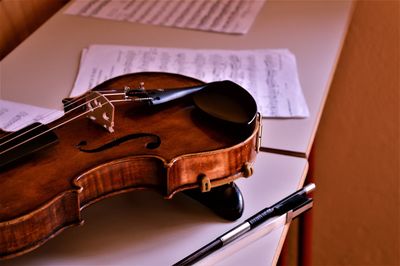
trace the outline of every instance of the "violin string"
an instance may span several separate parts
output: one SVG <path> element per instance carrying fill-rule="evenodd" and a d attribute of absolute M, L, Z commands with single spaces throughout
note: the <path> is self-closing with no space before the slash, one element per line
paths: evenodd
<path fill-rule="evenodd" d="M 87 95 L 82 95 L 84 96 L 79 96 L 79 97 L 71 101 L 64 105 L 64 108 L 70 107 L 73 103 L 74 104 L 83 99 Z M 8 142 L 33 130 L 41 126 L 39 125 L 27 131 L 15 136 L 11 139 L 5 142 L 1 143 L 0 142 L 0 146 Z M 40 118 L 43 119 L 49 117 L 59 111 L 57 110 L 56 110 L 45 114 L 45 115 Z M 1 137 L 0 136 L 0 141 L 16 133 L 17 132 L 11 132 L 7 134 L 6 134 Z M 33 119 L 27 122 L 28 125 L 35 123 L 33 122 L 39 122 L 35 119 Z M 68 113 L 67 111 L 64 115 Z"/>
<path fill-rule="evenodd" d="M 0 143 L 0 147 L 11 141 L 28 133 L 40 127 L 41 126 L 40 124 L 36 126 L 13 137 L 4 142 Z M 103 96 L 110 96 L 108 95 L 102 95 L 104 94 L 97 96 L 96 97 L 77 106 L 64 113 L 64 115 L 66 115 L 84 106 L 92 101 L 93 101 Z M 87 95 L 84 95 L 73 101 L 70 102 L 73 102 L 66 105 L 64 106 L 71 106 L 71 105 L 76 103 L 84 98 Z M 4 136 L 1 138 L 0 139 L 1 140 L 8 136 L 9 136 L 14 133 L 14 132 Z M 33 139 L 35 137 L 34 135 Z"/>
<path fill-rule="evenodd" d="M 16 135 L 9 139 L 0 143 L 0 147 L 11 141 L 15 140 L 15 139 L 24 135 L 40 127 L 43 124 L 40 124 L 30 129 L 25 131 L 18 134 L 14 134 L 17 132 L 13 132 L 2 137 L 0 140 L 2 140 L 7 137 L 8 137 L 13 134 Z M 64 116 L 69 113 L 81 107 L 87 103 L 84 103 L 64 113 L 63 117 Z M 49 113 L 45 116 L 43 118 L 47 117 L 55 113 L 56 112 L 52 112 L 50 113 Z M 82 97 L 78 100 L 74 101 L 75 103 L 82 99 L 84 97 Z M 38 122 L 34 120 L 33 120 L 29 122 Z"/>
<path fill-rule="evenodd" d="M 0 152 L 0 155 L 5 153 L 21 145 L 34 139 L 51 131 L 57 128 L 74 120 L 96 109 L 101 107 L 102 106 L 97 106 L 90 110 L 88 110 L 74 117 L 59 124 L 51 128 L 47 129 L 47 130 L 36 135 L 15 145 L 5 150 Z M 104 104 L 111 104 L 111 102 L 107 102 Z"/>
<path fill-rule="evenodd" d="M 55 129 L 80 117 L 81 116 L 101 107 L 102 106 L 97 106 L 70 119 L 53 127 L 18 144 L 11 147 L 4 151 L 1 151 L 0 154 L 2 154 L 19 146 L 38 137 Z M 74 111 L 99 98 L 105 96 L 116 96 L 127 95 L 124 93 L 106 93 L 99 95 L 94 98 L 79 105 L 66 112 L 64 115 Z M 132 101 L 139 101 L 154 100 L 150 97 L 141 98 L 128 98 L 120 100 L 109 100 L 106 104 L 121 102 Z M 0 143 L 0 147 L 5 144 L 41 126 L 39 125 L 30 129 L 6 141 Z M 70 106 L 75 103 L 83 99 L 87 95 L 83 95 L 67 104 L 64 106 Z M 2 137 L 0 140 L 10 135 L 10 134 Z"/>
<path fill-rule="evenodd" d="M 64 109 L 65 109 L 71 106 L 84 99 L 85 99 L 87 93 L 83 94 L 83 95 L 73 99 L 72 100 L 63 105 Z M 125 95 L 125 93 L 116 93 L 119 91 L 114 89 L 115 90 L 111 90 L 105 91 L 107 90 L 99 91 L 95 91 L 100 93 L 105 96 L 114 96 Z M 43 119 L 55 114 L 59 110 L 55 110 L 45 114 L 45 115 L 40 118 Z M 37 126 L 25 132 L 20 135 L 16 135 L 16 136 L 12 138 L 14 139 L 40 127 L 40 125 Z M 0 141 L 10 136 L 11 135 L 15 134 L 15 132 L 11 132 L 9 133 L 4 135 L 0 137 Z M 26 123 L 29 125 L 38 121 L 35 119 L 33 119 L 29 121 Z M 7 142 L 2 142 L 4 143 L 0 143 L 0 146 L 5 143 Z M 68 114 L 68 111 L 64 113 L 64 115 Z M 83 105 L 87 103 L 87 102 L 83 104 Z M 113 93 L 108 93 L 111 92 Z"/>

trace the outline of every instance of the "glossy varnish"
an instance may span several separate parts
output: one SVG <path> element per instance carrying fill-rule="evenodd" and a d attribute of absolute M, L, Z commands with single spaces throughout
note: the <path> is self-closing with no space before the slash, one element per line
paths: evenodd
<path fill-rule="evenodd" d="M 22 254 L 37 247 L 67 227 L 82 223 L 81 210 L 92 203 L 109 196 L 137 189 L 152 189 L 158 191 L 166 198 L 172 197 L 174 193 L 187 189 L 210 189 L 214 186 L 228 183 L 239 177 L 252 175 L 250 169 L 255 159 L 259 142 L 260 119 L 256 119 L 252 124 L 247 126 L 229 125 L 209 117 L 198 111 L 193 105 L 190 96 L 158 106 L 150 106 L 145 103 L 125 102 L 115 103 L 115 124 L 113 134 L 83 116 L 54 130 L 59 142 L 28 156 L 22 158 L 0 170 L 0 258 L 6 258 Z M 162 88 L 175 88 L 199 85 L 201 81 L 178 75 L 155 73 L 139 73 L 115 78 L 98 86 L 94 90 L 120 90 L 126 86 L 137 87 L 143 81 L 147 90 Z M 97 152 L 84 152 L 79 149 L 91 150 L 131 134 L 147 133 L 152 135 L 139 138 L 134 138 Z M 158 136 L 160 140 L 158 147 L 149 147 L 155 140 L 154 136 Z M 64 117 L 48 126 L 51 127 L 71 117 Z"/>

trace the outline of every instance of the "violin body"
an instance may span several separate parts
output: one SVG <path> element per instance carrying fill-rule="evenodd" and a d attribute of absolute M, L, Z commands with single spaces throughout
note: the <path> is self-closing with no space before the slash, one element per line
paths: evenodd
<path fill-rule="evenodd" d="M 81 211 L 92 203 L 113 195 L 138 189 L 152 189 L 158 191 L 166 198 L 170 198 L 179 191 L 197 188 L 205 192 L 216 186 L 226 184 L 240 177 L 251 175 L 251 169 L 260 145 L 261 128 L 259 116 L 248 127 L 242 128 L 228 126 L 199 112 L 193 104 L 189 96 L 157 106 L 148 105 L 144 102 L 115 102 L 114 122 L 112 132 L 82 116 L 69 122 L 70 116 L 77 115 L 73 112 L 49 124 L 49 128 L 53 128 L 53 124 L 65 121 L 63 125 L 55 127 L 53 131 L 58 138 L 58 142 L 9 164 L 0 170 L 0 258 L 8 258 L 25 253 L 39 246 L 69 226 L 82 224 Z M 162 88 L 176 88 L 199 85 L 201 81 L 183 76 L 163 73 L 138 73 L 115 78 L 98 85 L 93 91 L 108 91 L 119 90 L 127 86 L 136 87 L 143 81 L 147 90 Z"/>

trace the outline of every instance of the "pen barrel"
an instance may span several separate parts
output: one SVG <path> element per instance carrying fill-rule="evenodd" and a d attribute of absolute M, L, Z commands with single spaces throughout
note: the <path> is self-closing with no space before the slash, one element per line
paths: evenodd
<path fill-rule="evenodd" d="M 173 266 L 180 266 L 191 265 L 208 255 L 217 250 L 223 246 L 223 242 L 219 239 L 217 239 L 196 251 L 191 254 L 180 261 L 174 264 Z"/>
<path fill-rule="evenodd" d="M 251 226 L 251 228 L 253 228 L 259 225 L 264 222 L 268 219 L 274 216 L 275 216 L 275 209 L 274 207 L 270 207 L 272 208 L 265 209 L 261 211 L 252 217 L 247 220 L 247 221 Z"/>
<path fill-rule="evenodd" d="M 251 225 L 247 222 L 241 224 L 229 231 L 219 238 L 222 241 L 223 245 L 227 244 L 233 241 L 238 238 L 242 235 L 251 230 Z"/>
<path fill-rule="evenodd" d="M 291 210 L 297 207 L 302 204 L 308 200 L 307 195 L 304 191 L 299 191 L 294 193 L 282 200 L 272 206 L 261 211 L 253 216 L 247 220 L 250 224 L 252 228 L 256 227 L 270 218 L 277 216 L 282 215 Z"/>

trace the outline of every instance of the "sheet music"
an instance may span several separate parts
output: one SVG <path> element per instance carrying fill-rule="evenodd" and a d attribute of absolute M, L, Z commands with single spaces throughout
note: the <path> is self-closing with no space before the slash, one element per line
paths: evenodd
<path fill-rule="evenodd" d="M 294 55 L 287 50 L 204 50 L 125 46 L 103 45 L 92 45 L 83 52 L 84 57 L 73 89 L 70 97 L 78 96 L 102 82 L 116 76 L 128 73 L 148 71 L 157 71 L 175 73 L 186 75 L 208 82 L 228 79 L 239 84 L 249 91 L 256 100 L 259 110 L 264 117 L 307 117 L 309 113 L 301 88 L 297 73 L 296 61 Z"/>
<path fill-rule="evenodd" d="M 19 103 L 0 99 L 0 128 L 4 131 L 17 131 L 22 128 L 35 122 L 39 122 L 43 124 L 46 124 L 62 116 L 64 111 L 55 110 Z"/>
<path fill-rule="evenodd" d="M 75 0 L 64 13 L 68 14 L 115 20 L 174 27 L 236 34 L 244 34 L 248 32 L 256 16 L 266 0 Z"/>

